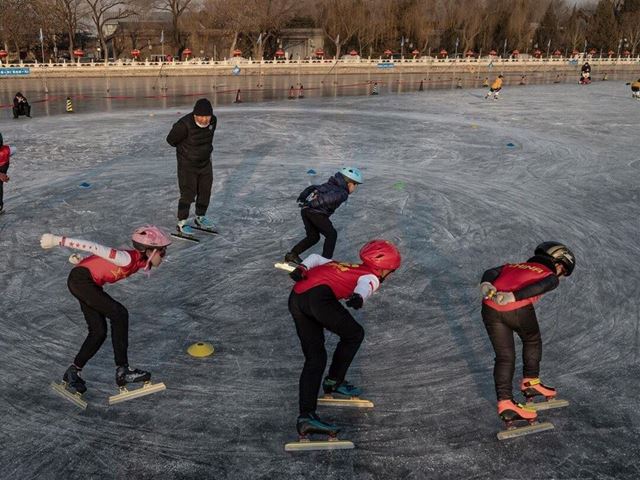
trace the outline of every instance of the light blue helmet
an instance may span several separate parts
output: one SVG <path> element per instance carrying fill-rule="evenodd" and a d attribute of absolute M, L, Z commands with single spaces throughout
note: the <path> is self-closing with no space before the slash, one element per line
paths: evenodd
<path fill-rule="evenodd" d="M 354 167 L 345 167 L 340 169 L 339 173 L 340 173 L 349 180 L 357 184 L 363 184 L 363 179 L 362 174 L 358 168 Z"/>

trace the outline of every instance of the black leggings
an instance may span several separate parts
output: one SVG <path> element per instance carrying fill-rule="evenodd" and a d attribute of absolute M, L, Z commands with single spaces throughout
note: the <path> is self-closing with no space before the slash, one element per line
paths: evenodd
<path fill-rule="evenodd" d="M 115 366 L 124 366 L 128 365 L 127 351 L 128 347 L 128 312 L 124 306 L 110 297 L 102 288 L 95 284 L 88 269 L 81 267 L 76 267 L 71 270 L 68 279 L 68 287 L 73 296 L 79 300 L 81 308 L 88 326 L 89 333 L 75 358 L 74 364 L 81 369 L 97 352 L 105 340 L 107 333 L 106 317 L 110 319 L 111 325 L 111 334 L 114 353 Z"/>
<path fill-rule="evenodd" d="M 196 201 L 195 213 L 198 217 L 206 214 L 210 201 L 213 180 L 212 167 L 211 161 L 204 168 L 195 168 L 179 163 L 177 168 L 180 193 L 177 218 L 180 220 L 184 220 L 188 218 L 191 204 Z"/>
<path fill-rule="evenodd" d="M 333 255 L 337 239 L 337 233 L 329 217 L 325 214 L 314 212 L 307 208 L 300 210 L 306 233 L 306 237 L 293 247 L 291 251 L 296 254 L 299 255 L 320 241 L 320 233 L 325 237 L 322 256 L 329 259 L 333 258 Z"/>
<path fill-rule="evenodd" d="M 0 207 L 4 206 L 3 205 L 3 186 L 4 182 L 0 181 Z M 3 165 L 5 166 L 0 167 L 0 172 L 6 174 L 8 170 L 9 166 L 9 164 Z"/>
<path fill-rule="evenodd" d="M 539 377 L 539 368 L 542 352 L 542 342 L 539 327 L 533 306 L 529 305 L 512 311 L 502 312 L 497 311 L 483 304 L 482 309 L 482 317 L 496 355 L 494 369 L 494 379 L 497 397 L 498 401 L 508 399 L 513 399 L 512 385 L 515 368 L 515 347 L 513 333 L 515 332 L 520 338 L 522 342 L 523 372 L 523 377 L 534 378 Z"/>
<path fill-rule="evenodd" d="M 325 285 L 319 285 L 301 294 L 297 294 L 292 291 L 289 298 L 289 310 L 294 320 L 304 355 L 305 361 L 299 383 L 299 406 L 300 414 L 305 415 L 316 411 L 317 403 L 317 398 L 327 360 L 327 353 L 325 348 L 324 328 L 340 337 L 328 373 L 329 378 L 341 382 L 345 379 L 346 373 L 364 338 L 364 331 L 362 327 L 336 298 L 331 289 Z"/>

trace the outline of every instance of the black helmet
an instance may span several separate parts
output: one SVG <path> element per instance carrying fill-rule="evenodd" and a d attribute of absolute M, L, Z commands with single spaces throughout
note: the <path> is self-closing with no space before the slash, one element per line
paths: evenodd
<path fill-rule="evenodd" d="M 540 244 L 536 247 L 534 254 L 550 257 L 555 264 L 560 264 L 564 267 L 566 276 L 570 276 L 575 267 L 575 256 L 564 244 L 553 241 L 548 241 Z"/>

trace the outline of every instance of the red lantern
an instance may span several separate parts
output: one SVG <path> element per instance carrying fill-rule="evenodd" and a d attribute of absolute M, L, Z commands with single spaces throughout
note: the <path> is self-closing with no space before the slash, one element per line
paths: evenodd
<path fill-rule="evenodd" d="M 440 57 L 442 58 L 446 58 L 448 56 L 448 52 L 444 49 L 441 49 L 439 53 Z"/>
<path fill-rule="evenodd" d="M 392 50 L 388 49 L 387 49 L 382 53 L 387 56 L 391 56 L 393 54 Z"/>
<path fill-rule="evenodd" d="M 562 56 L 562 52 L 560 50 L 556 49 L 553 53 L 553 56 L 558 57 Z"/>
<path fill-rule="evenodd" d="M 608 56 L 611 57 L 615 55 L 615 52 L 613 50 L 609 50 L 608 52 Z"/>
<path fill-rule="evenodd" d="M 514 57 L 518 57 L 520 53 L 518 49 L 512 51 L 512 56 Z"/>
<path fill-rule="evenodd" d="M 495 50 L 491 50 L 489 53 L 490 56 L 497 56 L 497 51 Z"/>
<path fill-rule="evenodd" d="M 131 52 L 132 57 L 136 59 L 138 59 L 141 53 L 139 49 L 133 49 Z"/>
<path fill-rule="evenodd" d="M 8 52 L 4 50 L 0 50 L 0 59 L 3 59 L 7 57 L 8 56 Z"/>
<path fill-rule="evenodd" d="M 578 50 L 574 49 L 572 51 L 572 55 L 575 56 L 575 55 L 579 55 L 581 53 Z"/>
<path fill-rule="evenodd" d="M 239 49 L 235 49 L 233 52 L 233 56 L 236 57 L 241 57 L 242 55 L 242 51 Z"/>
<path fill-rule="evenodd" d="M 350 56 L 353 56 L 354 57 L 358 55 L 358 52 L 354 49 L 350 51 Z"/>
<path fill-rule="evenodd" d="M 623 56 L 628 57 L 630 57 L 631 53 L 629 50 L 625 50 L 623 53 Z"/>
<path fill-rule="evenodd" d="M 192 50 L 188 48 L 185 48 L 182 53 L 182 55 L 188 58 L 192 53 Z"/>
<path fill-rule="evenodd" d="M 465 56 L 468 57 L 473 57 L 475 56 L 475 52 L 472 50 L 470 49 L 466 51 Z"/>
<path fill-rule="evenodd" d="M 542 54 L 542 51 L 538 49 L 536 49 L 533 54 L 535 58 L 540 58 Z"/>
<path fill-rule="evenodd" d="M 597 52 L 597 50 L 593 48 L 589 50 L 589 54 L 591 55 L 595 55 Z"/>
<path fill-rule="evenodd" d="M 73 51 L 73 55 L 78 58 L 83 57 L 84 55 L 84 51 L 81 49 L 76 49 Z"/>
<path fill-rule="evenodd" d="M 420 54 L 420 51 L 416 49 L 415 49 L 411 52 L 414 57 L 414 58 Z"/>
<path fill-rule="evenodd" d="M 285 55 L 285 51 L 281 49 L 278 49 L 275 53 L 276 56 L 279 57 L 284 57 Z"/>
<path fill-rule="evenodd" d="M 323 49 L 318 48 L 315 52 L 316 57 L 324 57 L 325 53 Z"/>

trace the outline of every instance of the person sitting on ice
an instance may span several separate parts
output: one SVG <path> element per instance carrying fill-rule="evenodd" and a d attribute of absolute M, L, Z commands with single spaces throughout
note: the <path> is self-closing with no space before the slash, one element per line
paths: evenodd
<path fill-rule="evenodd" d="M 116 383 L 120 388 L 131 382 L 145 382 L 150 380 L 151 372 L 130 368 L 128 356 L 128 331 L 129 315 L 127 309 L 104 291 L 103 286 L 107 283 L 115 283 L 132 275 L 141 269 L 148 270 L 161 264 L 171 240 L 162 230 L 154 226 L 148 225 L 136 228 L 132 237 L 133 249 L 120 250 L 108 247 L 89 241 L 70 238 L 46 233 L 42 235 L 40 242 L 42 249 L 49 249 L 59 246 L 88 252 L 92 254 L 83 259 L 74 259 L 77 264 L 69 273 L 67 285 L 72 295 L 78 300 L 88 326 L 88 334 L 74 360 L 63 375 L 63 381 L 71 392 L 82 394 L 87 390 L 85 380 L 81 378 L 80 373 L 89 360 L 98 352 L 107 335 L 107 327 L 106 318 L 110 320 L 112 341 L 116 371 Z"/>
<path fill-rule="evenodd" d="M 16 120 L 19 116 L 25 116 L 31 118 L 31 107 L 26 98 L 21 92 L 17 92 L 13 100 L 13 116 Z"/>
<path fill-rule="evenodd" d="M 497 414 L 506 422 L 518 420 L 533 420 L 537 418 L 536 411 L 525 407 L 513 400 L 512 384 L 515 367 L 515 359 L 514 332 L 521 338 L 523 347 L 523 378 L 520 384 L 520 389 L 527 399 L 540 395 L 550 398 L 556 397 L 556 390 L 541 383 L 539 377 L 542 343 L 539 327 L 533 305 L 544 294 L 556 288 L 560 278 L 570 276 L 575 268 L 575 256 L 566 246 L 557 242 L 550 241 L 542 243 L 535 248 L 533 257 L 522 263 L 507 264 L 484 271 L 480 285 L 483 301 L 481 312 L 483 321 L 495 352 L 494 380 L 497 398 Z"/>
<path fill-rule="evenodd" d="M 359 253 L 362 264 L 342 263 L 314 254 L 309 255 L 289 276 L 296 282 L 289 297 L 288 307 L 294 321 L 305 359 L 304 366 L 299 381 L 299 416 L 297 420 L 297 429 L 301 438 L 313 433 L 335 436 L 339 430 L 336 426 L 322 421 L 316 414 L 318 392 L 321 385 L 326 394 L 336 394 L 348 397 L 358 397 L 362 391 L 345 380 L 348 369 L 364 338 L 364 329 L 339 301 L 344 299 L 348 307 L 359 310 L 371 295 L 379 288 L 383 280 L 401 266 L 401 255 L 394 244 L 385 240 L 372 240 L 363 246 Z M 322 380 L 327 360 L 324 335 L 325 329 L 340 337 L 327 376 Z"/>
<path fill-rule="evenodd" d="M 493 83 L 490 88 L 490 91 L 485 95 L 485 99 L 493 95 L 494 100 L 498 98 L 500 90 L 501 91 L 503 83 L 503 75 L 499 75 Z"/>

